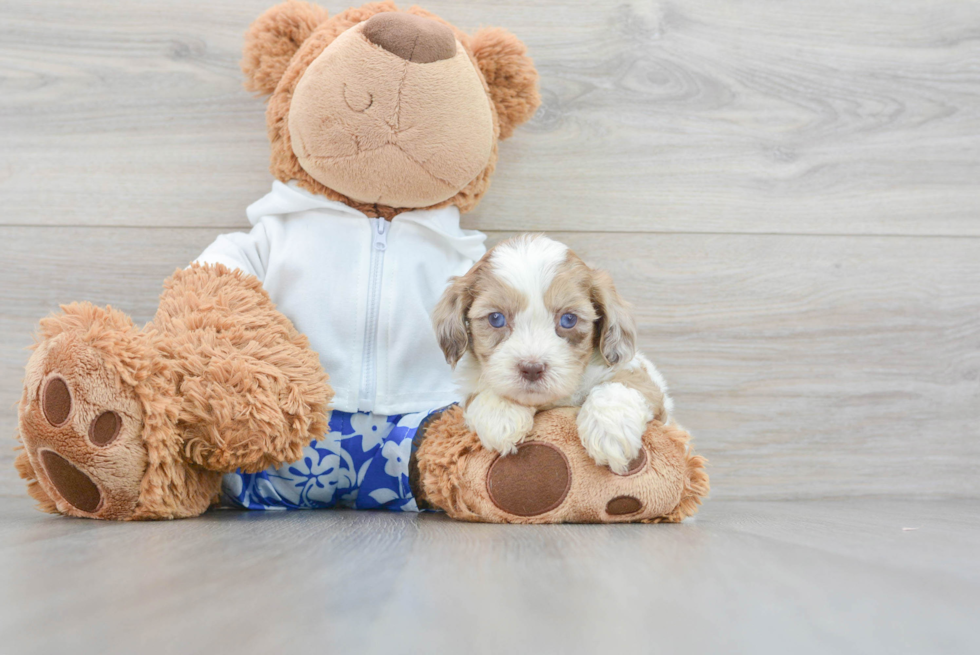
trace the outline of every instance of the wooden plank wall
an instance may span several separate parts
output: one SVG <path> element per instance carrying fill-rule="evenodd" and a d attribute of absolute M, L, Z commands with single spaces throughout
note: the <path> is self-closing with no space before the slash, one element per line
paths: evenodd
<path fill-rule="evenodd" d="M 613 272 L 624 294 L 637 305 L 644 349 L 658 362 L 674 389 L 680 419 L 710 460 L 715 498 L 773 499 L 851 496 L 979 497 L 980 446 L 980 5 L 949 0 L 688 1 L 483 0 L 424 4 L 466 30 L 499 23 L 525 39 L 541 70 L 544 105 L 534 120 L 503 145 L 493 189 L 465 223 L 499 238 L 515 231 L 546 230 Z M 71 299 L 113 304 L 145 322 L 153 313 L 162 278 L 194 258 L 218 233 L 247 228 L 243 209 L 269 188 L 263 104 L 242 89 L 238 63 L 242 32 L 270 0 L 0 2 L 0 434 L 13 435 L 26 348 L 35 320 Z M 21 494 L 8 447 L 0 448 L 0 493 Z"/>

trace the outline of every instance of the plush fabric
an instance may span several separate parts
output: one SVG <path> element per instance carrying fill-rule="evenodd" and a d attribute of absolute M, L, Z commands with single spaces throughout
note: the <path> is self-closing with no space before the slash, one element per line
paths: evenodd
<path fill-rule="evenodd" d="M 347 99 L 351 108 L 365 107 L 370 102 L 360 75 L 317 81 L 306 75 L 316 61 L 342 34 L 379 13 L 400 10 L 391 2 L 368 3 L 362 7 L 352 8 L 326 19 L 301 41 L 268 101 L 267 124 L 272 148 L 271 174 L 283 182 L 294 180 L 310 192 L 343 202 L 370 216 L 390 218 L 410 208 L 437 208 L 455 204 L 464 213 L 474 208 L 488 188 L 497 157 L 497 140 L 509 135 L 517 124 L 528 119 L 541 101 L 537 89 L 537 71 L 514 36 L 496 32 L 494 38 L 483 40 L 482 58 L 477 59 L 470 46 L 470 37 L 433 14 L 412 6 L 407 13 L 431 19 L 451 28 L 462 51 L 451 59 L 427 64 L 408 64 L 420 71 L 436 65 L 438 71 L 411 73 L 399 86 L 418 128 L 414 134 L 399 134 L 401 141 L 417 160 L 421 156 L 427 173 L 390 146 L 373 154 L 362 152 L 367 146 L 352 146 L 349 142 L 343 148 L 362 147 L 357 159 L 367 155 L 358 167 L 352 165 L 351 170 L 372 171 L 368 177 L 374 193 L 365 195 L 365 177 L 354 179 L 353 171 L 344 177 L 344 169 L 307 170 L 295 151 L 298 148 L 308 163 L 311 156 L 336 156 L 333 141 L 329 153 L 320 153 L 310 148 L 309 142 L 295 148 L 292 142 L 290 109 L 301 82 L 306 86 L 348 84 L 360 88 Z M 425 150 L 448 137 L 438 117 L 440 112 L 452 112 L 453 124 L 458 129 L 464 124 L 452 106 L 475 106 L 474 86 L 467 81 L 455 95 L 453 85 L 467 78 L 462 75 L 462 64 L 468 59 L 487 99 L 492 121 L 489 154 L 484 155 L 483 141 L 478 147 L 468 144 L 465 147 L 479 152 L 464 155 L 453 150 L 436 154 L 449 158 L 445 162 L 432 159 L 433 153 Z M 371 78 L 385 79 L 405 74 L 406 61 L 390 53 L 376 52 L 377 58 L 371 57 Z M 255 39 L 250 43 L 268 45 L 270 57 L 277 57 L 300 32 L 271 41 Z M 434 102 L 427 102 L 421 85 L 431 83 L 431 76 L 444 76 L 443 90 Z M 382 196 L 390 182 L 402 189 L 409 206 L 387 204 Z M 283 7 L 272 8 L 256 22 L 256 31 L 273 22 L 278 26 Z M 252 49 L 242 64 L 247 75 L 255 75 L 253 62 L 265 56 Z M 480 131 L 485 122 L 482 112 L 476 112 L 465 129 Z M 362 34 L 352 34 L 338 46 L 355 48 L 355 44 L 368 42 Z M 351 185 L 352 197 L 322 181 Z M 382 125 L 374 133 L 388 139 L 395 130 L 387 131 Z M 494 88 L 490 87 L 484 74 L 484 69 L 492 72 Z M 386 87 L 371 87 L 380 96 L 392 91 Z M 334 68 L 325 62 L 312 70 L 331 71 Z M 250 88 L 259 88 L 259 77 L 250 77 Z M 501 131 L 498 114 L 505 116 L 504 132 Z M 358 114 L 344 105 L 344 115 Z M 510 47 L 499 46 L 501 38 L 510 43 Z M 405 179 L 406 173 L 422 176 Z M 500 60 L 494 60 L 493 54 L 500 53 Z M 523 102 L 524 111 L 515 110 Z"/>
<path fill-rule="evenodd" d="M 462 48 L 451 58 L 415 65 L 367 41 L 362 31 L 374 18 L 343 33 L 311 63 L 293 92 L 288 119 L 288 131 L 293 152 L 303 170 L 320 183 L 359 203 L 405 208 L 427 207 L 449 200 L 488 166 L 495 139 L 491 101 L 476 69 Z"/>
<path fill-rule="evenodd" d="M 537 72 L 527 65 L 528 58 L 526 46 L 512 33 L 502 28 L 483 28 L 471 36 L 470 45 L 474 57 L 487 83 L 498 118 L 501 139 L 509 138 L 516 127 L 530 119 L 540 104 Z"/>
<path fill-rule="evenodd" d="M 269 9 L 252 24 L 246 34 L 241 67 L 245 75 L 245 87 L 252 91 L 263 94 L 271 94 L 278 84 L 297 49 L 328 16 L 327 10 L 316 5 L 298 0 L 288 0 Z"/>
<path fill-rule="evenodd" d="M 677 522 L 694 514 L 710 489 L 703 458 L 690 449 L 688 433 L 677 426 L 652 421 L 643 437 L 643 454 L 624 477 L 593 463 L 579 443 L 575 424 L 576 408 L 552 409 L 536 414 L 533 432 L 515 454 L 502 457 L 483 448 L 477 436 L 465 426 L 462 409 L 453 406 L 427 427 L 417 453 L 420 490 L 425 501 L 459 520 L 505 523 Z"/>
<path fill-rule="evenodd" d="M 430 63 L 452 58 L 457 52 L 455 37 L 452 30 L 446 25 L 425 19 L 417 15 L 398 12 L 387 12 L 376 15 L 364 23 L 362 32 L 369 42 L 411 63 Z"/>
<path fill-rule="evenodd" d="M 42 320 L 40 337 L 27 366 L 24 392 L 19 407 L 19 436 L 26 450 L 18 458 L 18 470 L 43 510 L 79 516 L 125 520 L 187 517 L 201 514 L 217 496 L 222 471 L 261 469 L 300 457 L 303 446 L 327 432 L 326 414 L 332 391 L 309 343 L 275 307 L 255 278 L 222 266 L 195 266 L 175 273 L 165 285 L 156 318 L 140 330 L 122 312 L 85 303 L 64 306 L 62 312 Z M 44 411 L 44 395 L 53 379 L 64 380 L 72 397 L 67 423 L 53 426 Z M 66 501 L 77 492 L 59 493 L 59 480 L 78 488 L 82 475 L 100 491 L 96 509 L 85 510 Z M 121 416 L 120 434 L 107 445 L 94 444 L 90 437 L 93 423 L 107 410 Z M 55 471 L 46 470 L 43 452 L 55 452 L 67 461 Z"/>

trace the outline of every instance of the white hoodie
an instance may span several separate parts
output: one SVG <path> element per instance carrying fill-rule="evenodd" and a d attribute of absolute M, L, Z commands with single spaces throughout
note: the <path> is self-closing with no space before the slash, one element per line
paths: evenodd
<path fill-rule="evenodd" d="M 344 411 L 370 411 L 385 415 L 424 411 L 460 400 L 450 370 L 439 348 L 430 322 L 430 314 L 451 276 L 464 274 L 485 252 L 485 234 L 460 228 L 457 207 L 404 212 L 390 222 L 369 217 L 346 205 L 277 181 L 268 195 L 248 207 L 247 215 L 254 228 L 248 233 L 221 234 L 196 261 L 200 263 L 219 263 L 257 276 L 281 312 L 311 341 L 336 393 L 332 407 Z"/>

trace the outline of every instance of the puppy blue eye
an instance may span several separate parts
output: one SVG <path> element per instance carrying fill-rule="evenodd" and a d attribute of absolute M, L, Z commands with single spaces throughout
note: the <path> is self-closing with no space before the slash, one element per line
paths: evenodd
<path fill-rule="evenodd" d="M 578 317 L 574 314 L 570 313 L 566 313 L 561 316 L 560 320 L 560 324 L 562 328 L 569 329 L 573 327 L 577 324 Z"/>
<path fill-rule="evenodd" d="M 506 319 L 503 314 L 498 312 L 496 312 L 489 314 L 488 319 L 491 326 L 495 328 L 503 328 L 506 324 Z"/>

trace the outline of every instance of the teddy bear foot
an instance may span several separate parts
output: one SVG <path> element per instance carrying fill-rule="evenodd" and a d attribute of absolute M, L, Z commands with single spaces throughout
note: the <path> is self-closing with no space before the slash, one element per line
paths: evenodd
<path fill-rule="evenodd" d="M 577 435 L 575 408 L 561 408 L 538 413 L 533 431 L 512 455 L 502 456 L 483 449 L 477 436 L 466 428 L 459 408 L 454 406 L 428 426 L 417 453 L 420 487 L 426 501 L 457 519 L 506 523 L 550 523 L 677 522 L 693 514 L 710 488 L 702 457 L 695 455 L 688 445 L 689 435 L 677 426 L 651 421 L 643 438 L 643 448 L 623 476 L 590 460 Z"/>
<path fill-rule="evenodd" d="M 16 463 L 21 476 L 27 478 L 29 491 L 46 511 L 93 518 L 116 519 L 132 516 L 139 498 L 141 481 L 147 466 L 147 453 L 141 437 L 143 419 L 141 407 L 133 388 L 123 382 L 126 372 L 113 365 L 96 344 L 132 325 L 120 325 L 123 315 L 87 306 L 83 312 L 60 315 L 46 320 L 58 322 L 57 333 L 38 344 L 27 366 L 25 386 L 19 409 L 19 435 L 24 447 Z"/>

